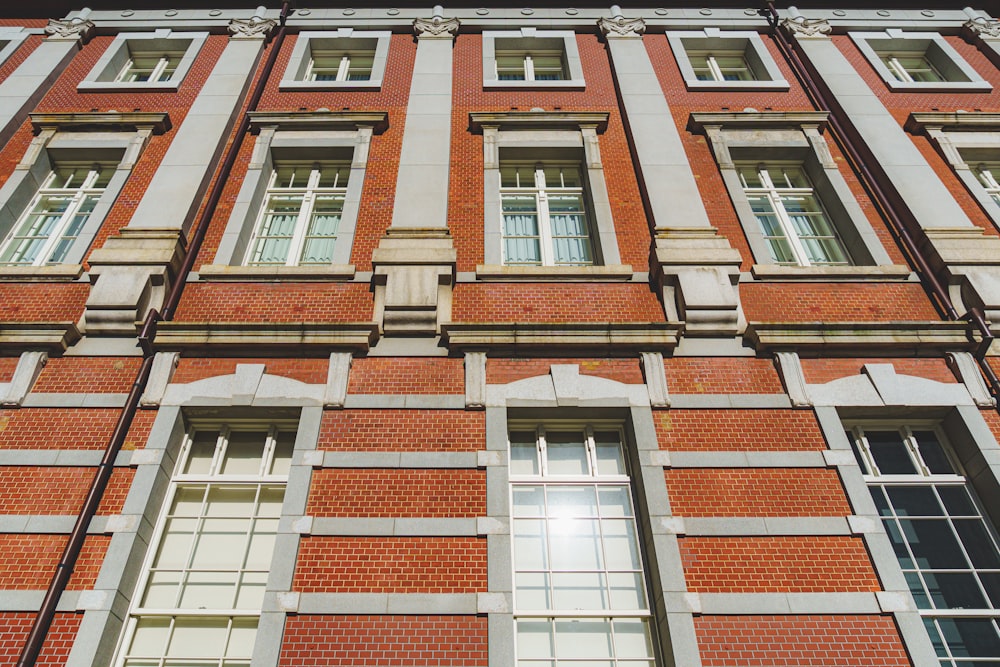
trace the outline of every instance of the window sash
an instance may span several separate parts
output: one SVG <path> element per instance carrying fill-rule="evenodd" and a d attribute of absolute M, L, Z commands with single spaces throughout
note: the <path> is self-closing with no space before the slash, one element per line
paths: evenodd
<path fill-rule="evenodd" d="M 121 82 L 137 83 L 146 82 L 165 82 L 171 80 L 184 54 L 180 52 L 169 52 L 161 54 L 152 53 L 148 54 L 140 53 L 132 54 L 119 73 L 115 80 Z"/>
<path fill-rule="evenodd" d="M 843 242 L 802 170 L 797 167 L 770 164 L 738 167 L 744 192 L 757 220 L 764 238 L 768 245 L 772 261 L 778 264 L 806 267 L 816 265 L 850 265 L 851 261 Z M 775 176 L 781 177 L 777 182 Z"/>
<path fill-rule="evenodd" d="M 979 178 L 983 185 L 988 195 L 1000 206 L 1000 182 L 998 182 L 997 177 L 1000 173 L 1000 164 L 983 164 L 978 166 L 977 171 Z"/>
<path fill-rule="evenodd" d="M 537 51 L 525 52 L 501 50 L 496 52 L 495 59 L 497 79 L 501 81 L 558 81 L 567 79 L 564 54 L 559 51 Z"/>
<path fill-rule="evenodd" d="M 265 204 L 251 242 L 246 264 L 253 266 L 278 266 L 329 265 L 332 261 L 347 192 L 346 182 L 349 166 L 336 164 L 316 164 L 309 168 L 279 165 L 272 173 L 269 187 L 265 195 Z"/>
<path fill-rule="evenodd" d="M 374 63 L 374 53 L 369 51 L 329 51 L 313 50 L 304 78 L 308 81 L 370 81 Z"/>
<path fill-rule="evenodd" d="M 899 82 L 910 83 L 919 83 L 942 82 L 946 80 L 929 59 L 923 54 L 908 52 L 910 53 L 885 53 L 879 54 L 883 62 L 892 74 Z"/>
<path fill-rule="evenodd" d="M 532 183 L 522 182 L 521 174 L 526 168 L 513 165 L 501 166 L 501 181 L 502 235 L 504 263 L 508 265 L 567 266 L 584 266 L 594 264 L 593 244 L 584 190 L 580 185 L 579 167 L 536 164 L 532 170 Z M 504 175 L 513 168 L 516 176 L 513 186 L 503 184 Z M 565 170 L 572 170 L 575 174 L 566 175 Z"/>
<path fill-rule="evenodd" d="M 40 266 L 59 263 L 65 258 L 101 197 L 115 167 L 109 164 L 100 164 L 87 167 L 68 165 L 56 165 L 43 184 L 5 242 L 0 247 L 0 265 L 21 266 Z"/>
<path fill-rule="evenodd" d="M 747 61 L 743 52 L 735 51 L 711 52 L 687 52 L 688 58 L 698 80 L 722 82 L 729 81 L 751 81 L 757 79 Z"/>

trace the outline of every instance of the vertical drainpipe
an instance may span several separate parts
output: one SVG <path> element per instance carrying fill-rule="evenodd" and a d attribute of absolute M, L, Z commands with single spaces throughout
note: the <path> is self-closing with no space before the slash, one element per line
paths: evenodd
<path fill-rule="evenodd" d="M 950 320 L 960 319 L 947 291 L 936 276 L 903 220 L 913 217 L 906 204 L 886 182 L 885 177 L 873 172 L 855 142 L 856 138 L 841 118 L 841 111 L 835 106 L 828 103 L 822 87 L 813 77 L 788 37 L 778 28 L 779 17 L 772 0 L 766 0 L 766 8 L 759 11 L 767 19 L 780 50 L 817 108 L 829 113 L 829 124 L 834 138 L 852 164 L 863 185 L 903 246 L 904 250 L 916 267 L 921 282 Z M 980 309 L 970 308 L 966 316 L 980 333 L 982 340 L 975 355 L 983 374 L 989 383 L 991 393 L 997 401 L 996 409 L 1000 412 L 1000 380 L 984 357 L 995 339 Z M 788 13 L 793 20 L 804 18 L 795 6 L 789 6 Z M 966 9 L 968 15 L 972 10 Z"/>
<path fill-rule="evenodd" d="M 171 319 L 206 233 L 208 224 L 217 206 L 249 127 L 249 116 L 244 113 L 216 178 L 207 203 L 198 219 L 182 268 L 165 303 L 163 316 L 153 310 L 149 310 L 137 340 L 143 352 L 143 361 L 101 460 L 56 569 L 47 589 L 38 613 L 33 622 L 17 662 L 16 667 L 34 667 L 54 618 L 59 600 L 72 574 L 85 540 L 88 527 L 97 511 L 114 468 L 114 464 L 130 428 L 148 379 L 155 354 L 153 342 L 157 322 L 162 319 Z M 253 111 L 261 99 L 266 84 L 269 79 L 286 33 L 285 24 L 290 11 L 290 1 L 284 0 L 280 14 L 279 28 L 273 39 L 270 52 L 247 104 L 248 110 Z M 253 17 L 263 20 L 267 7 L 259 5 Z"/>

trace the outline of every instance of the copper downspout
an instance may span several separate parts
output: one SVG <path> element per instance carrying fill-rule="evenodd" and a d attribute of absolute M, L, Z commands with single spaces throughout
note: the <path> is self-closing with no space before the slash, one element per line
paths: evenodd
<path fill-rule="evenodd" d="M 143 353 L 143 361 L 109 441 L 55 572 L 48 586 L 39 611 L 34 620 L 17 662 L 17 667 L 34 667 L 54 618 L 59 600 L 72 574 L 85 540 L 88 527 L 96 513 L 114 468 L 114 464 L 130 428 L 149 377 L 155 353 L 152 343 L 155 336 L 156 323 L 162 319 L 170 319 L 179 300 L 185 283 L 204 238 L 208 223 L 215 211 L 248 129 L 249 117 L 245 113 L 226 155 L 188 247 L 188 251 L 179 273 L 166 300 L 163 317 L 154 308 L 148 312 L 138 338 L 138 343 Z M 273 39 L 270 52 L 247 105 L 248 110 L 253 110 L 259 102 L 272 71 L 286 33 L 285 25 L 290 9 L 290 0 L 284 0 L 280 15 L 280 27 Z"/>
<path fill-rule="evenodd" d="M 868 165 L 877 162 L 871 154 L 865 159 L 859 146 L 864 144 L 853 129 L 842 121 L 843 112 L 840 107 L 829 103 L 823 89 L 812 76 L 808 67 L 784 32 L 778 29 L 779 17 L 772 0 L 766 0 L 766 8 L 759 11 L 767 20 L 777 44 L 817 110 L 829 111 L 829 124 L 832 136 L 846 156 L 881 214 L 889 223 L 893 232 L 903 245 L 903 250 L 916 267 L 916 273 L 938 308 L 952 321 L 961 320 L 946 289 L 935 274 L 910 232 L 910 227 L 920 227 L 903 199 L 891 184 L 884 173 L 874 174 Z M 970 308 L 966 316 L 980 333 L 982 340 L 975 355 L 981 370 L 988 382 L 994 399 L 1000 398 L 1000 380 L 985 359 L 994 337 L 980 309 Z"/>

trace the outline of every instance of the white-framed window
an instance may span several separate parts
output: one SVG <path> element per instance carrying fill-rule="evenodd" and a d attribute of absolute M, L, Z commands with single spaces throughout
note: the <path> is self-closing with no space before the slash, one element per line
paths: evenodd
<path fill-rule="evenodd" d="M 40 266 L 62 262 L 85 225 L 117 168 L 118 163 L 56 163 L 26 210 L 0 248 L 0 265 L 15 266 Z"/>
<path fill-rule="evenodd" d="M 115 664 L 119 667 L 249 666 L 272 556 L 296 432 L 276 425 L 230 425 L 212 428 L 193 427 L 185 438 L 129 612 Z"/>
<path fill-rule="evenodd" d="M 501 163 L 499 172 L 502 210 L 504 265 L 590 265 L 594 263 L 594 255 L 580 163 Z"/>
<path fill-rule="evenodd" d="M 977 73 L 939 33 L 906 32 L 896 29 L 891 29 L 884 32 L 849 32 L 850 37 L 871 65 L 892 90 L 930 91 L 935 90 L 990 91 L 993 87 Z"/>
<path fill-rule="evenodd" d="M 630 483 L 626 467 L 621 427 L 607 423 L 523 425 L 513 423 L 509 431 L 514 583 L 514 608 L 517 664 L 522 667 L 537 667 L 576 664 L 647 667 L 655 665 L 652 621 Z"/>
<path fill-rule="evenodd" d="M 339 226 L 341 221 L 350 173 L 350 164 L 341 162 L 285 163 L 277 162 L 274 166 L 265 197 L 265 203 L 253 236 L 245 263 L 250 266 L 271 265 L 297 266 L 331 264 Z"/>
<path fill-rule="evenodd" d="M 1000 552 L 997 536 L 963 470 L 952 455 L 945 437 L 935 424 L 915 422 L 903 425 L 858 424 L 847 433 L 909 588 L 943 667 L 968 667 L 1000 664 Z"/>
<path fill-rule="evenodd" d="M 385 74 L 391 36 L 390 32 L 355 31 L 349 28 L 343 28 L 335 31 L 303 31 L 297 35 L 290 59 L 278 87 L 283 90 L 319 90 L 341 88 L 379 89 Z"/>
<path fill-rule="evenodd" d="M 374 59 L 374 51 L 355 50 L 351 51 L 344 51 L 312 49 L 311 55 L 304 79 L 308 81 L 335 81 L 339 82 L 354 81 L 370 81 Z"/>
<path fill-rule="evenodd" d="M 976 172 L 987 194 L 999 205 L 1000 205 L 1000 173 L 1000 163 L 983 163 L 976 166 Z"/>
<path fill-rule="evenodd" d="M 145 90 L 170 91 L 178 89 L 207 38 L 209 33 L 176 33 L 166 29 L 147 33 L 120 33 L 78 86 L 80 91 L 112 91 L 121 90 L 138 91 Z"/>
<path fill-rule="evenodd" d="M 767 49 L 759 34 L 749 31 L 721 31 L 712 27 L 699 31 L 667 32 L 667 38 L 687 87 L 693 89 L 747 89 L 787 90 L 789 86 Z"/>
<path fill-rule="evenodd" d="M 483 78 L 485 87 L 517 88 L 522 87 L 550 87 L 583 89 L 584 85 L 583 72 L 575 35 L 572 31 L 537 30 L 533 28 L 523 28 L 516 31 L 483 31 Z"/>
<path fill-rule="evenodd" d="M 750 165 L 736 165 L 744 192 L 758 222 L 774 263 L 795 266 L 834 265 L 846 265 L 852 262 L 837 231 L 816 195 L 815 190 L 801 166 L 793 164 L 763 163 Z"/>

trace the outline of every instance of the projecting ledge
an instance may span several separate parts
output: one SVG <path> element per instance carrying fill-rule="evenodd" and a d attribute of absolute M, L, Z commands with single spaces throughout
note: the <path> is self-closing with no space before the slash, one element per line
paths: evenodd
<path fill-rule="evenodd" d="M 818 322 L 776 323 L 750 322 L 745 333 L 745 340 L 760 353 L 794 350 L 801 354 L 839 352 L 864 353 L 868 352 L 889 353 L 893 356 L 908 355 L 936 355 L 944 351 L 972 350 L 979 344 L 967 322 L 912 321 L 850 322 L 830 323 Z"/>
<path fill-rule="evenodd" d="M 33 350 L 38 351 L 43 350 L 51 353 L 61 353 L 81 338 L 81 332 L 73 322 L 43 322 L 37 323 L 24 322 L 20 323 L 0 323 L 0 353 L 7 355 Z"/>
<path fill-rule="evenodd" d="M 502 323 L 492 324 L 470 323 L 446 323 L 442 325 L 442 339 L 449 349 L 456 350 L 472 349 L 479 350 L 486 348 L 495 351 L 507 349 L 514 349 L 520 352 L 530 349 L 549 350 L 613 348 L 618 354 L 626 349 L 636 351 L 671 351 L 677 344 L 682 323 L 676 322 L 662 323 Z"/>
<path fill-rule="evenodd" d="M 198 273 L 202 280 L 239 282 L 280 281 L 343 281 L 352 280 L 355 275 L 355 265 L 291 266 L 239 266 L 208 264 L 202 266 Z"/>
<path fill-rule="evenodd" d="M 162 322 L 157 326 L 156 351 L 179 351 L 183 352 L 208 351 L 230 355 L 251 354 L 255 356 L 291 352 L 301 355 L 305 352 L 318 355 L 336 351 L 367 351 L 378 339 L 378 326 L 374 323 L 247 323 L 229 322 L 221 323 L 173 322 Z"/>

